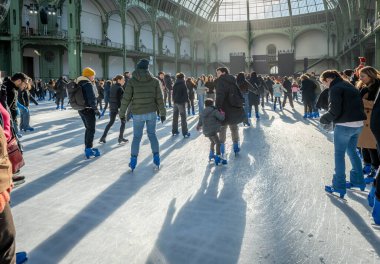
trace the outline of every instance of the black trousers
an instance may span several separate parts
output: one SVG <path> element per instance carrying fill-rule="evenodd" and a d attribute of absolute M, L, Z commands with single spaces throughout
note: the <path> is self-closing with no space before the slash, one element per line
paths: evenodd
<path fill-rule="evenodd" d="M 273 102 L 273 91 L 269 91 L 266 96 L 266 100 L 268 103 L 269 99 L 269 96 L 271 96 L 271 102 Z"/>
<path fill-rule="evenodd" d="M 85 148 L 91 148 L 93 147 L 93 143 L 95 132 L 96 121 L 95 112 L 93 109 L 84 109 L 86 110 L 82 110 L 78 111 L 78 112 L 81 117 L 85 127 Z"/>
<path fill-rule="evenodd" d="M 313 111 L 313 105 L 311 101 L 304 100 L 304 112 L 305 114 L 310 113 L 314 112 Z"/>
<path fill-rule="evenodd" d="M 9 264 L 16 264 L 15 249 L 15 239 L 16 233 L 12 215 L 9 204 L 6 204 L 4 211 L 0 215 L 0 263 Z"/>
<path fill-rule="evenodd" d="M 211 151 L 215 152 L 215 148 L 216 146 L 216 155 L 221 155 L 220 146 L 221 146 L 221 142 L 219 138 L 218 134 L 216 134 L 208 137 L 211 143 L 210 146 L 210 151 Z"/>
<path fill-rule="evenodd" d="M 110 120 L 106 127 L 102 137 L 103 138 L 105 139 L 106 138 L 108 133 L 110 129 L 113 125 L 116 119 L 118 112 L 119 111 L 111 111 L 110 114 Z M 119 136 L 119 140 L 120 139 L 124 138 L 124 133 L 126 122 L 127 121 L 121 121 Z"/>
<path fill-rule="evenodd" d="M 181 117 L 181 124 L 182 134 L 184 135 L 188 133 L 187 122 L 186 114 L 185 103 L 182 104 L 174 104 L 173 113 L 172 134 L 173 133 L 178 133 L 178 124 L 179 114 Z"/>
<path fill-rule="evenodd" d="M 375 183 L 374 181 L 374 186 L 376 186 L 376 196 L 380 201 L 380 179 L 379 172 L 376 176 Z M 380 152 L 380 130 L 371 130 L 376 139 L 377 145 L 377 150 L 379 154 Z"/>
<path fill-rule="evenodd" d="M 98 105 L 101 112 L 103 110 L 103 106 L 102 103 L 103 99 L 99 98 L 97 100 L 97 107 Z"/>
<path fill-rule="evenodd" d="M 280 97 L 275 97 L 274 103 L 274 107 L 276 107 L 277 101 L 278 99 L 280 109 L 282 107 L 281 102 L 281 101 Z"/>
<path fill-rule="evenodd" d="M 193 113 L 194 111 L 195 113 L 194 103 L 194 99 L 189 99 L 187 106 L 189 116 L 190 114 L 190 107 Z"/>
<path fill-rule="evenodd" d="M 285 107 L 285 106 L 287 99 L 288 98 L 289 98 L 289 102 L 292 108 L 294 108 L 293 99 L 292 93 L 291 92 L 289 93 L 284 93 L 283 107 Z"/>
<path fill-rule="evenodd" d="M 58 108 L 60 104 L 62 108 L 64 104 L 64 98 L 58 98 L 57 96 L 56 100 L 56 104 Z"/>
<path fill-rule="evenodd" d="M 380 163 L 380 162 L 377 149 L 372 149 L 362 148 L 362 150 L 363 160 L 365 164 L 371 164 L 372 167 L 376 169 L 379 167 Z"/>

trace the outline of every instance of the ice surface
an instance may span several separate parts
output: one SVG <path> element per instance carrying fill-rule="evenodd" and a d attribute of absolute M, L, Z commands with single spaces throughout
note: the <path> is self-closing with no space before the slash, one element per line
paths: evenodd
<path fill-rule="evenodd" d="M 316 120 L 303 120 L 302 106 L 297 104 L 295 113 L 286 109 L 282 112 L 273 112 L 268 105 L 259 122 L 254 121 L 251 128 L 240 128 L 241 148 L 240 156 L 228 156 L 228 165 L 216 167 L 208 161 L 209 141 L 194 129 L 198 119 L 192 116 L 188 118 L 191 135 L 189 139 L 171 136 L 171 109 L 166 124 L 157 123 L 157 133 L 160 141 L 162 168 L 158 171 L 153 171 L 152 156 L 148 139 L 144 135 L 136 170 L 129 174 L 130 143 L 123 145 L 117 145 L 119 122 L 115 123 L 107 139 L 107 144 L 99 146 L 102 157 L 85 161 L 83 150 L 84 128 L 78 114 L 74 110 L 56 111 L 52 102 L 31 108 L 31 123 L 36 128 L 35 132 L 25 134 L 22 139 L 25 149 L 26 166 L 21 171 L 26 177 L 26 183 L 14 191 L 12 197 L 12 209 L 17 231 L 17 251 L 29 251 L 30 263 L 44 264 L 55 263 L 217 263 L 380 263 L 380 230 L 373 227 L 365 192 L 348 191 L 346 203 L 325 194 L 323 185 L 331 183 L 334 162 L 331 134 L 322 133 Z M 97 123 L 95 147 L 108 120 L 107 116 Z M 131 141 L 132 123 L 128 121 L 125 135 Z M 231 152 L 232 143 L 230 137 L 227 143 L 227 153 Z"/>

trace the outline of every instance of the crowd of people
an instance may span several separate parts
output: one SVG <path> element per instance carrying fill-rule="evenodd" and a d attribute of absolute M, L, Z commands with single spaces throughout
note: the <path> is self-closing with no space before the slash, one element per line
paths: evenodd
<path fill-rule="evenodd" d="M 22 131 L 34 131 L 30 124 L 29 108 L 31 101 L 37 105 L 39 100 L 45 100 L 46 90 L 49 94 L 49 100 L 55 100 L 57 109 L 65 110 L 64 100 L 67 96 L 72 109 L 77 110 L 85 128 L 84 142 L 85 146 L 84 154 L 87 159 L 101 156 L 100 150 L 93 146 L 97 117 L 102 118 L 109 107 L 109 122 L 98 142 L 105 144 L 107 135 L 119 116 L 120 121 L 119 144 L 127 143 L 124 133 L 126 122 L 133 119 L 133 136 L 129 166 L 132 171 L 137 168 L 139 151 L 145 125 L 151 147 L 153 163 L 159 169 L 161 163 L 159 142 L 156 133 L 156 122 L 165 122 L 168 108 L 173 109 L 172 128 L 172 136 L 179 135 L 179 116 L 181 120 L 181 133 L 184 138 L 191 137 L 187 124 L 187 116 L 198 114 L 199 120 L 196 128 L 210 140 L 210 149 L 208 159 L 218 165 L 227 165 L 226 153 L 227 129 L 231 130 L 231 138 L 235 155 L 240 152 L 239 123 L 249 127 L 253 117 L 260 121 L 260 108 L 270 105 L 274 111 L 281 110 L 289 103 L 294 112 L 294 100 L 304 105 L 304 118 L 320 118 L 320 125 L 334 127 L 334 148 L 335 170 L 331 185 L 325 185 L 325 191 L 331 194 L 338 194 L 340 198 L 344 198 L 347 189 L 356 188 L 364 191 L 367 184 L 371 184 L 371 190 L 368 195 L 368 201 L 373 210 L 372 214 L 376 224 L 380 225 L 380 184 L 376 184 L 379 172 L 380 159 L 379 155 L 380 137 L 380 73 L 372 67 L 366 66 L 362 58 L 358 69 L 339 72 L 332 70 L 324 71 L 319 77 L 314 73 L 306 73 L 300 76 L 261 76 L 255 72 L 232 75 L 226 67 L 216 68 L 216 75 L 203 75 L 198 78 L 187 77 L 182 73 L 178 73 L 174 76 L 161 71 L 156 78 L 149 70 L 149 60 L 143 59 L 138 62 L 135 71 L 117 75 L 111 80 L 97 80 L 95 71 L 89 67 L 84 68 L 80 77 L 69 81 L 62 77 L 57 80 L 51 80 L 44 86 L 41 80 L 34 82 L 22 72 L 5 79 L 1 87 L 0 106 L 1 117 L 0 138 L 0 146 L 3 170 L 0 170 L 0 220 L 2 228 L 0 232 L 0 263 L 13 263 L 15 256 L 14 236 L 15 232 L 9 203 L 13 182 L 17 181 L 17 172 L 12 171 L 13 161 L 7 158 L 7 145 L 12 138 L 19 138 Z M 352 164 L 349 181 L 346 181 L 345 168 L 345 155 L 346 151 Z M 320 117 L 319 110 L 326 112 Z M 252 107 L 255 112 L 252 116 Z"/>

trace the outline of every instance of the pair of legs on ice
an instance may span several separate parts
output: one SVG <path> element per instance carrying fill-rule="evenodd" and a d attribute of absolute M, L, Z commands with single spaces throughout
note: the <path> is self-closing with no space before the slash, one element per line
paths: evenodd
<path fill-rule="evenodd" d="M 182 133 L 184 137 L 188 137 L 190 136 L 190 132 L 189 134 L 187 124 L 186 107 L 186 104 L 184 103 L 182 104 L 174 104 L 173 113 L 172 133 L 174 135 L 178 135 L 179 133 L 178 128 L 178 124 L 179 114 L 181 117 L 181 125 Z"/>
<path fill-rule="evenodd" d="M 220 162 L 223 164 L 227 164 L 227 161 L 225 159 L 225 145 L 227 129 L 228 127 L 230 128 L 233 144 L 233 149 L 236 155 L 240 150 L 239 143 L 239 129 L 237 124 L 235 125 L 226 125 L 221 127 L 219 134 L 211 135 L 213 136 L 208 137 L 211 143 L 210 145 L 210 149 L 209 160 L 210 160 L 214 159 L 217 166 Z"/>
<path fill-rule="evenodd" d="M 108 133 L 110 129 L 113 125 L 115 121 L 118 114 L 118 111 L 111 111 L 110 114 L 110 120 L 106 127 L 104 132 L 99 142 L 102 143 L 106 143 L 106 138 Z M 124 134 L 126 122 L 126 120 L 120 120 L 121 122 L 119 134 L 118 143 L 124 143 L 128 142 L 128 140 L 124 138 Z"/>

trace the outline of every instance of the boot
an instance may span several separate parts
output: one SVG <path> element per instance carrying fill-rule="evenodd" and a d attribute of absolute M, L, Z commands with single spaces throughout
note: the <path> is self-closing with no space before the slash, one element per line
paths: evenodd
<path fill-rule="evenodd" d="M 378 197 L 375 197 L 374 202 L 374 204 L 372 214 L 374 221 L 377 225 L 380 225 L 380 201 Z"/>
<path fill-rule="evenodd" d="M 184 138 L 189 138 L 191 134 L 188 132 L 182 136 L 184 136 Z"/>
<path fill-rule="evenodd" d="M 325 191 L 331 194 L 333 194 L 335 192 L 339 194 L 340 198 L 342 198 L 343 199 L 346 193 L 346 190 L 338 189 L 336 189 L 329 185 L 328 185 L 326 186 L 325 187 Z"/>
<path fill-rule="evenodd" d="M 153 162 L 157 167 L 158 169 L 160 166 L 160 158 L 159 153 L 155 153 L 153 156 Z"/>
<path fill-rule="evenodd" d="M 308 117 L 307 113 L 305 113 L 303 117 L 305 119 L 309 118 Z"/>
<path fill-rule="evenodd" d="M 211 159 L 214 159 L 215 156 L 214 151 L 210 150 L 209 157 L 209 162 L 213 160 Z"/>
<path fill-rule="evenodd" d="M 94 154 L 91 148 L 86 148 L 85 151 L 85 155 L 87 159 L 88 159 L 93 156 L 94 156 Z"/>
<path fill-rule="evenodd" d="M 106 143 L 106 138 L 103 136 L 102 136 L 99 141 L 99 143 L 104 144 Z"/>
<path fill-rule="evenodd" d="M 192 110 L 192 114 L 194 117 L 195 114 L 195 110 L 193 108 Z"/>
<path fill-rule="evenodd" d="M 365 182 L 364 184 L 354 184 L 348 181 L 346 183 L 346 188 L 349 189 L 354 188 L 358 188 L 362 191 L 364 191 L 366 187 L 366 186 Z"/>
<path fill-rule="evenodd" d="M 369 206 L 371 207 L 375 206 L 374 205 L 375 196 L 376 188 L 373 184 L 367 198 Z"/>
<path fill-rule="evenodd" d="M 221 161 L 221 157 L 217 155 L 215 155 L 214 162 L 215 160 L 215 165 L 218 166 L 219 165 Z"/>
<path fill-rule="evenodd" d="M 129 140 L 124 138 L 119 138 L 118 141 L 119 144 L 125 143 L 129 142 Z"/>
<path fill-rule="evenodd" d="M 92 148 L 93 153 L 94 157 L 99 157 L 101 155 L 99 150 L 96 148 Z"/>
<path fill-rule="evenodd" d="M 135 168 L 136 168 L 137 162 L 137 156 L 131 156 L 129 166 L 130 167 L 133 172 Z"/>

